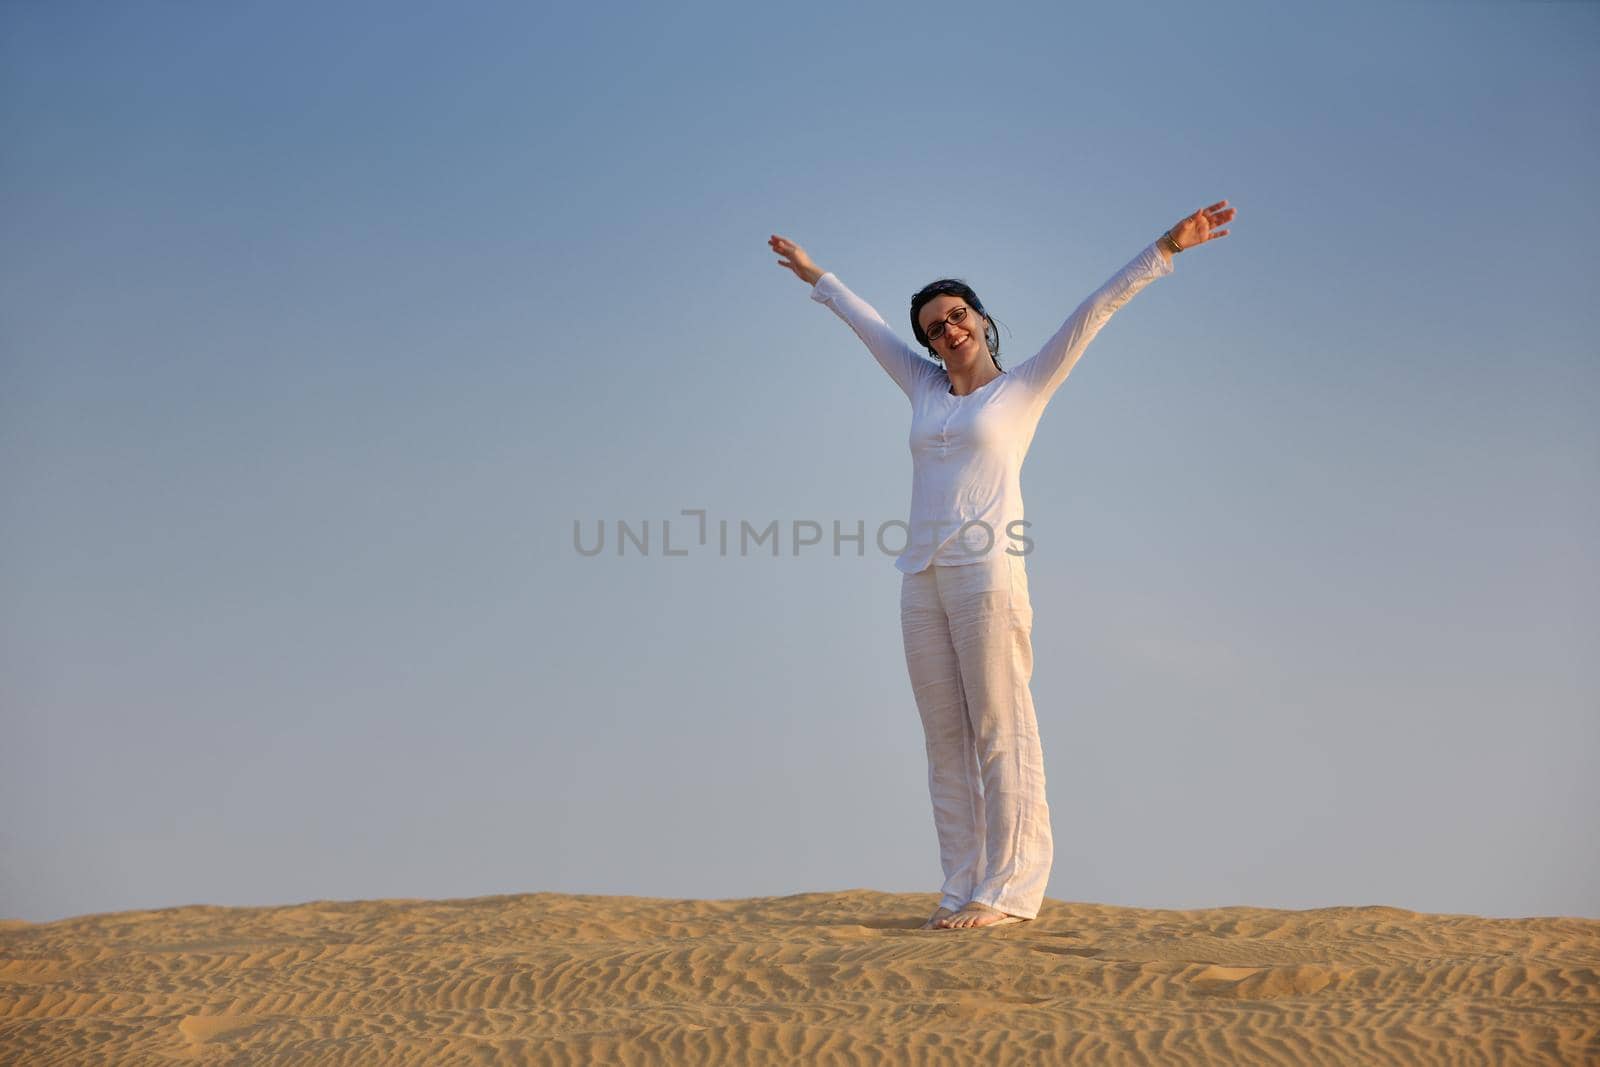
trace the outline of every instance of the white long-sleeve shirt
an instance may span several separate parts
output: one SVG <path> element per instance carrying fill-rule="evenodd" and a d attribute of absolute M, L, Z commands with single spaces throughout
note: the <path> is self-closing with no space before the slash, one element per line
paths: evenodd
<path fill-rule="evenodd" d="M 811 298 L 828 306 L 854 330 L 883 368 L 908 396 L 913 409 L 909 444 L 913 460 L 913 481 L 907 546 L 895 563 L 900 572 L 917 573 L 929 566 L 978 563 L 1001 551 L 1022 554 L 1024 532 L 1020 472 L 1042 412 L 1093 338 L 1115 312 L 1150 282 L 1173 271 L 1172 263 L 1152 243 L 1077 308 L 1038 353 L 966 396 L 954 396 L 946 370 L 904 342 L 871 306 L 855 295 L 832 273 L 825 273 L 814 286 Z"/>

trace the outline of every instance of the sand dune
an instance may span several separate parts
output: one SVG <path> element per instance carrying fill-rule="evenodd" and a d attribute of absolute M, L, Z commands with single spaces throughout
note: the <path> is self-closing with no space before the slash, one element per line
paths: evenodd
<path fill-rule="evenodd" d="M 277 908 L 192 907 L 80 917 L 46 924 L 0 923 L 0 1063 L 38 1065 L 232 1063 L 304 1065 L 590 1063 L 1243 1064 L 1600 1064 L 1600 921 L 1567 918 L 1491 919 L 1364 906 L 1291 911 L 1243 907 L 1171 912 L 1051 901 L 1035 922 L 985 931 L 915 930 L 934 905 L 934 896 L 855 891 L 724 901 L 535 894 L 452 901 L 321 902 Z"/>

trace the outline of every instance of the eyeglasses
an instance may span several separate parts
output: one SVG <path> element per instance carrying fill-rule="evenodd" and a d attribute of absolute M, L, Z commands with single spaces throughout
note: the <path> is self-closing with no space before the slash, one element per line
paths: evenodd
<path fill-rule="evenodd" d="M 958 325 L 963 322 L 970 310 L 965 307 L 957 307 L 940 321 L 933 324 L 924 331 L 929 342 L 935 341 L 943 336 L 948 325 Z"/>

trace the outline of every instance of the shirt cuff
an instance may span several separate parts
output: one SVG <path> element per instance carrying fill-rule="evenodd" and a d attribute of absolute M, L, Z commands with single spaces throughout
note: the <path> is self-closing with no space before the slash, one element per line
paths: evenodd
<path fill-rule="evenodd" d="M 817 302 L 826 304 L 843 290 L 843 286 L 832 272 L 826 272 L 816 282 L 811 292 L 811 299 Z"/>
<path fill-rule="evenodd" d="M 1175 261 L 1178 253 L 1162 254 L 1160 237 L 1147 248 L 1146 254 L 1154 263 L 1154 274 L 1159 277 L 1172 273 L 1175 269 Z"/>

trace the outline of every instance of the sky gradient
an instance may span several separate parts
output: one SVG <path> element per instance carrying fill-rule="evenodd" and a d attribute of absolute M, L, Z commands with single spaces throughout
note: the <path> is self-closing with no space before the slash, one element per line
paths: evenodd
<path fill-rule="evenodd" d="M 767 235 L 789 235 L 909 335 L 908 296 L 933 277 L 964 276 L 1004 324 L 1004 354 L 1030 355 L 1084 296 L 1182 215 L 1225 196 L 1240 210 L 1233 237 L 1187 254 L 1107 325 L 1046 411 L 1022 477 L 1033 539 L 1034 683 L 1057 846 L 1049 897 L 1152 907 L 1388 905 L 1424 911 L 1600 917 L 1600 536 L 1600 315 L 1592 244 L 1600 228 L 1600 6 L 1577 3 L 1414 4 L 1327 8 L 1018 5 L 651 6 L 51 3 L 0 8 L 0 213 L 0 708 L 0 916 L 36 920 L 131 908 L 549 891 L 724 898 L 855 888 L 934 892 L 940 883 L 920 728 L 899 643 L 898 575 L 869 532 L 907 512 L 906 400 L 851 333 L 773 261 Z M 688 510 L 783 531 L 779 552 L 662 554 L 662 523 L 690 547 Z M 869 530 L 865 554 L 791 547 L 795 520 Z M 616 554 L 616 521 L 652 526 L 651 552 Z M 575 550 L 574 523 L 613 535 L 593 558 Z"/>

